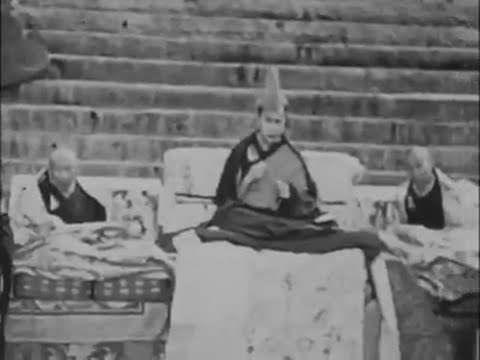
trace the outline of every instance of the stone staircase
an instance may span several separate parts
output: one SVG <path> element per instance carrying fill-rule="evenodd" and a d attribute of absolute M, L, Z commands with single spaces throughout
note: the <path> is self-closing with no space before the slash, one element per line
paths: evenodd
<path fill-rule="evenodd" d="M 478 0 L 404 0 L 396 2 L 392 0 L 115 0 L 18 0 L 15 8 L 27 30 L 38 30 L 52 54 L 50 58 L 61 74 L 59 79 L 42 80 L 23 85 L 16 93 L 2 94 L 2 158 L 5 171 L 10 174 L 37 171 L 54 143 L 68 143 L 79 151 L 82 175 L 161 177 L 163 152 L 170 147 L 195 145 L 230 146 L 252 129 L 255 90 L 263 85 L 265 64 L 277 64 L 290 102 L 293 121 L 292 138 L 302 149 L 345 151 L 358 157 L 370 169 L 364 183 L 384 185 L 397 183 L 403 179 L 404 153 L 410 144 L 430 145 L 440 167 L 455 176 L 478 177 L 478 121 L 479 109 L 478 86 Z"/>

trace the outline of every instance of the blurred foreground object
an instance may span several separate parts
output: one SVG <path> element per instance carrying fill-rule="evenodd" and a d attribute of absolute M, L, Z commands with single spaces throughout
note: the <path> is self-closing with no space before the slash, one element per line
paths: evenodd
<path fill-rule="evenodd" d="M 17 85 L 24 82 L 32 80 L 48 70 L 49 62 L 48 50 L 39 42 L 25 37 L 20 23 L 11 13 L 10 5 L 6 1 L 2 1 L 1 12 L 1 88 Z"/>

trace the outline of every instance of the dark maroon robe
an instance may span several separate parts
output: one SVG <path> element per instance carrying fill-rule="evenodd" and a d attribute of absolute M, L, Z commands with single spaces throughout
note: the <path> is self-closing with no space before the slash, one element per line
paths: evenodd
<path fill-rule="evenodd" d="M 39 182 L 39 189 L 46 208 L 49 213 L 58 217 L 67 224 L 73 224 L 89 222 L 99 222 L 106 221 L 106 212 L 104 206 L 84 190 L 78 182 L 76 183 L 74 192 L 66 199 L 60 192 L 50 181 L 48 173 L 47 171 Z M 52 195 L 57 201 L 59 205 L 58 207 L 52 210 L 51 208 L 50 199 Z"/>
<path fill-rule="evenodd" d="M 299 189 L 292 184 L 294 183 L 289 183 L 290 191 L 290 198 L 281 200 L 278 208 L 273 211 L 276 215 L 288 218 L 309 218 L 313 219 L 321 214 L 317 206 L 317 190 L 316 185 L 311 176 L 303 158 L 300 154 L 284 136 L 280 142 L 273 145 L 266 151 L 263 150 L 258 141 L 257 133 L 254 132 L 239 143 L 234 147 L 226 161 L 216 193 L 215 203 L 219 208 L 229 202 L 235 201 L 236 202 L 244 200 L 239 198 L 238 189 L 238 179 L 243 179 L 253 165 L 261 161 L 265 161 L 268 167 L 268 162 L 280 153 L 280 157 L 274 160 L 276 170 L 277 175 L 281 172 L 288 174 L 290 166 L 294 171 L 290 175 L 298 178 L 297 180 L 303 176 L 303 181 L 306 185 L 304 189 Z M 254 147 L 258 155 L 258 159 L 252 161 L 248 159 L 248 151 L 249 147 Z M 267 183 L 273 179 L 264 179 L 261 184 L 256 187 L 262 188 L 266 193 L 270 190 Z M 272 213 L 271 209 L 260 208 L 255 206 L 251 206 L 259 210 L 266 211 Z M 281 159 L 286 159 L 283 163 Z M 262 193 L 262 189 L 257 190 Z M 295 169 L 299 170 L 297 173 Z"/>

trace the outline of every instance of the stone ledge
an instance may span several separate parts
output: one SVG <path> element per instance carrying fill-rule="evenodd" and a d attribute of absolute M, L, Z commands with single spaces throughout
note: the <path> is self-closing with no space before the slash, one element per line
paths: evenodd
<path fill-rule="evenodd" d="M 185 61 L 175 61 L 149 60 L 129 58 L 118 58 L 54 54 L 50 60 L 59 70 L 62 79 L 77 79 L 103 81 L 162 83 L 176 85 L 195 85 L 237 87 L 264 87 L 265 64 L 250 64 L 208 63 Z M 478 72 L 470 71 L 444 71 L 409 69 L 363 68 L 353 67 L 320 67 L 289 65 L 280 65 L 279 69 L 282 87 L 286 89 L 305 89 L 392 93 L 405 92 L 450 93 L 478 93 Z"/>
<path fill-rule="evenodd" d="M 477 48 L 479 38 L 477 29 L 462 27 L 428 27 L 329 21 L 319 21 L 311 22 L 291 20 L 290 21 L 225 17 L 175 15 L 110 11 L 95 11 L 60 8 L 45 8 L 26 7 L 18 9 L 19 17 L 23 20 L 26 29 L 47 30 L 59 30 L 132 34 L 143 35 L 217 37 L 230 40 L 245 41 L 285 41 L 317 43 L 328 43 L 420 46 L 467 47 Z"/>
<path fill-rule="evenodd" d="M 283 0 L 237 0 L 233 1 L 217 0 L 188 1 L 180 0 L 159 1 L 151 0 L 118 0 L 113 3 L 108 0 L 78 0 L 74 2 L 67 0 L 20 0 L 19 4 L 24 6 L 59 7 L 94 10 L 99 9 L 106 10 L 156 13 L 155 12 L 212 16 L 225 16 L 255 18 L 265 18 L 277 20 L 302 20 L 306 21 L 319 20 L 354 21 L 359 22 L 449 26 L 465 26 L 478 27 L 478 2 L 470 0 L 461 2 L 435 1 L 380 1 L 376 0 L 360 1 L 339 1 Z"/>
<path fill-rule="evenodd" d="M 254 124 L 254 114 L 247 112 L 234 112 L 154 109 L 150 110 L 141 109 L 135 110 L 130 109 L 98 108 L 68 106 L 13 104 L 2 105 L 2 129 L 6 131 L 34 131 L 63 132 L 73 134 L 97 134 L 101 133 L 114 134 L 197 137 L 234 137 L 239 138 L 252 131 Z M 361 142 L 378 144 L 453 145 L 469 145 L 474 146 L 478 144 L 478 121 L 467 122 L 430 122 L 385 118 L 372 118 L 320 116 L 298 116 L 292 115 L 291 120 L 292 126 L 290 130 L 292 139 L 301 141 L 354 142 Z"/>
<path fill-rule="evenodd" d="M 122 83 L 67 80 L 43 80 L 23 85 L 17 94 L 11 94 L 9 99 L 6 95 L 3 99 L 5 103 L 16 101 L 24 103 L 114 107 L 186 109 L 239 111 L 254 111 L 256 96 L 254 89 L 194 86 L 176 86 L 161 84 Z M 389 94 L 323 91 L 291 90 L 286 92 L 289 102 L 289 109 L 292 114 L 307 115 L 351 116 L 368 117 L 408 118 L 421 120 L 456 121 L 473 121 L 479 119 L 478 95 L 404 93 L 400 94 Z"/>
<path fill-rule="evenodd" d="M 108 176 L 129 177 L 152 178 L 162 178 L 163 174 L 163 163 L 146 163 L 119 161 L 121 162 L 107 161 L 90 161 L 80 160 L 80 174 L 83 176 Z M 4 190 L 9 188 L 11 176 L 17 174 L 36 174 L 47 165 L 47 159 L 29 160 L 2 158 Z M 404 172 L 384 171 L 368 171 L 362 180 L 361 185 L 376 186 L 392 186 L 397 185 L 406 180 Z M 478 184 L 478 174 L 449 174 L 454 178 L 458 179 L 465 178 L 469 178 Z"/>
<path fill-rule="evenodd" d="M 189 61 L 212 62 L 299 64 L 310 65 L 378 67 L 389 68 L 393 67 L 450 70 L 478 70 L 479 50 L 472 48 L 458 48 L 387 46 L 331 44 L 313 44 L 306 42 L 251 42 L 229 41 L 214 38 L 208 39 L 196 37 L 171 38 L 122 34 L 94 33 L 44 30 L 39 32 L 51 53 L 56 53 L 149 59 L 164 59 Z"/>
<path fill-rule="evenodd" d="M 6 158 L 33 160 L 47 157 L 53 144 L 65 144 L 73 148 L 82 160 L 99 160 L 153 162 L 162 162 L 164 152 L 170 148 L 185 146 L 232 147 L 239 139 L 225 138 L 213 138 L 134 135 L 116 134 L 95 134 L 83 135 L 64 132 L 36 132 L 3 131 L 2 136 L 2 156 Z M 362 143 L 306 142 L 295 141 L 300 150 L 308 149 L 312 150 L 345 152 L 358 158 L 367 169 L 378 170 L 396 171 L 404 169 L 406 154 L 409 147 L 400 145 L 382 145 Z M 478 146 L 437 146 L 430 149 L 439 167 L 446 172 L 475 174 L 478 170 Z"/>

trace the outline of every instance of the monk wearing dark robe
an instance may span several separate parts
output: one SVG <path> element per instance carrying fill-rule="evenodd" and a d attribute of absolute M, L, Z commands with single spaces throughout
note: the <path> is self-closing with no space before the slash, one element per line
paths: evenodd
<path fill-rule="evenodd" d="M 281 93 L 277 71 L 271 68 L 266 77 L 266 90 L 259 100 L 257 106 L 258 128 L 252 133 L 235 146 L 227 160 L 218 186 L 215 201 L 216 205 L 220 207 L 231 201 L 240 202 L 247 206 L 286 218 L 307 218 L 314 219 L 320 214 L 317 204 L 317 190 L 314 182 L 301 155 L 289 141 L 286 136 L 287 124 L 286 110 L 287 104 L 286 97 Z"/>
<path fill-rule="evenodd" d="M 89 222 L 99 222 L 106 221 L 106 212 L 104 206 L 83 189 L 76 179 L 77 169 L 77 159 L 74 153 L 67 149 L 57 149 L 50 155 L 48 170 L 39 178 L 38 183 L 39 190 L 46 209 L 49 214 L 57 216 L 66 224 L 75 224 Z"/>
<path fill-rule="evenodd" d="M 408 224 L 417 225 L 422 225 L 428 228 L 439 230 L 445 228 L 445 219 L 443 207 L 442 190 L 438 175 L 436 170 L 432 165 L 429 154 L 425 148 L 414 148 L 410 153 L 408 159 L 410 178 L 404 203 Z"/>
<path fill-rule="evenodd" d="M 408 153 L 406 161 L 409 178 L 398 187 L 395 199 L 395 207 L 398 211 L 399 222 L 403 224 L 422 226 L 432 230 L 447 230 L 456 228 L 471 229 L 477 229 L 479 213 L 478 196 L 478 186 L 472 182 L 466 179 L 455 180 L 443 172 L 436 166 L 428 149 L 424 147 L 414 146 Z"/>

